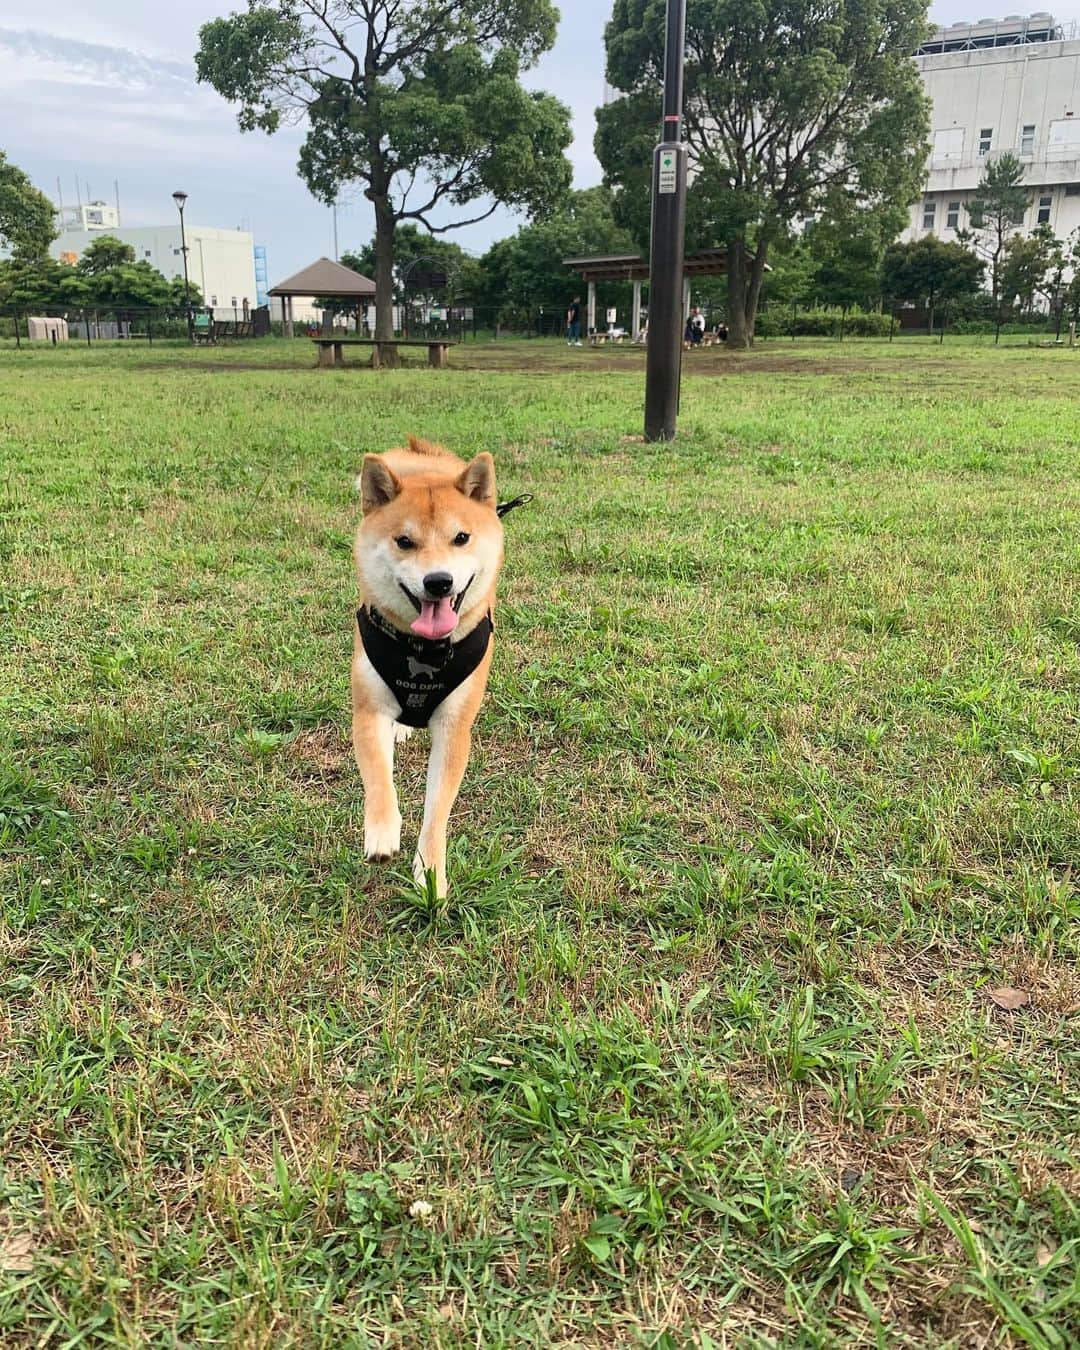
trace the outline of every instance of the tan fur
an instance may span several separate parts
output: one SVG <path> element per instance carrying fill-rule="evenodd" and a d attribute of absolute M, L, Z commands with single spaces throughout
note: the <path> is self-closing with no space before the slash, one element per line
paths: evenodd
<path fill-rule="evenodd" d="M 407 448 L 366 456 L 359 480 L 364 516 L 356 540 L 355 553 L 362 603 L 374 607 L 404 632 L 416 616 L 398 581 L 417 593 L 418 580 L 427 570 L 446 569 L 454 574 L 456 591 L 471 574 L 476 579 L 466 591 L 453 641 L 465 636 L 494 608 L 496 582 L 502 561 L 502 527 L 497 515 L 493 458 L 484 452 L 468 464 L 440 446 L 410 436 Z M 404 729 L 395 720 L 399 705 L 368 660 L 355 627 L 352 676 L 354 752 L 364 785 L 365 855 L 373 860 L 391 856 L 399 850 L 402 823 L 393 776 L 394 745 Z M 446 895 L 445 862 L 448 820 L 469 758 L 471 730 L 485 691 L 493 652 L 494 636 L 478 669 L 437 708 L 431 720 L 431 745 L 423 822 L 414 861 L 414 875 L 422 886 L 427 870 L 433 870 L 438 895 Z M 416 546 L 404 554 L 395 542 L 405 534 Z M 463 548 L 452 543 L 459 531 L 471 536 Z"/>

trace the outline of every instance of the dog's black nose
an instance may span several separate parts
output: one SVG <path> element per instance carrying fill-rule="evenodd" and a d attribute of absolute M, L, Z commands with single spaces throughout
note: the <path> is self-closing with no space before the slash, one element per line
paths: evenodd
<path fill-rule="evenodd" d="M 423 581 L 426 592 L 431 596 L 437 598 L 443 598 L 449 595 L 453 586 L 453 578 L 450 572 L 442 571 L 437 571 L 425 575 Z"/>

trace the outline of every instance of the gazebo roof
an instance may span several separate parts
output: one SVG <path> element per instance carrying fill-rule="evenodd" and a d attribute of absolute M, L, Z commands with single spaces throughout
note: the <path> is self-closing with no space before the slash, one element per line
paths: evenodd
<path fill-rule="evenodd" d="M 350 268 L 322 256 L 313 263 L 270 289 L 270 296 L 331 297 L 346 297 L 367 298 L 375 296 L 376 288 L 374 282 Z"/>
<path fill-rule="evenodd" d="M 648 281 L 649 277 L 649 261 L 638 254 L 612 254 L 571 257 L 563 260 L 566 266 L 578 272 L 585 281 L 590 282 L 610 280 Z M 727 274 L 727 257 L 725 247 L 707 249 L 686 255 L 684 262 L 684 275 L 689 276 L 715 276 Z"/>

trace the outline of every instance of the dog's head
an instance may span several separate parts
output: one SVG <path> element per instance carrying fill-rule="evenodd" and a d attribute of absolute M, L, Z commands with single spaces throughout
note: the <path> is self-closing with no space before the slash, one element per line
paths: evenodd
<path fill-rule="evenodd" d="M 389 457 L 366 455 L 359 481 L 364 516 L 357 539 L 356 558 L 362 592 L 388 619 L 428 640 L 449 637 L 462 618 L 481 606 L 488 606 L 503 557 L 503 531 L 496 510 L 495 471 L 491 455 L 484 452 L 464 466 L 452 456 L 435 457 L 418 471 L 396 472 Z"/>

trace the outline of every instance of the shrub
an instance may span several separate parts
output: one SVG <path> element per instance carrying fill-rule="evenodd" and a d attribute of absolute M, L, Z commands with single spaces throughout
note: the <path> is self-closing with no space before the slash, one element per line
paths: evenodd
<path fill-rule="evenodd" d="M 849 310 L 845 318 L 839 308 L 817 307 L 796 311 L 794 332 L 796 336 L 839 337 L 843 318 L 843 336 L 874 337 L 887 336 L 890 330 L 890 315 L 873 311 Z M 759 312 L 756 325 L 756 335 L 763 337 L 792 336 L 792 314 L 790 309 L 776 306 Z"/>

